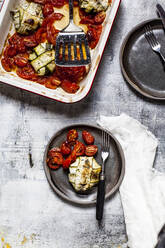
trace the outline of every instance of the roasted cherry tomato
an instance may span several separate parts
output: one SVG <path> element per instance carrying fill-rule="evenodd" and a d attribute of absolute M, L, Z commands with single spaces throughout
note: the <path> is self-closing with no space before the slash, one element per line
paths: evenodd
<path fill-rule="evenodd" d="M 82 132 L 82 137 L 84 141 L 87 145 L 92 145 L 94 142 L 94 138 L 91 133 L 85 130 Z"/>
<path fill-rule="evenodd" d="M 83 9 L 80 9 L 79 13 L 81 21 L 79 22 L 82 24 L 94 24 L 94 19 L 95 15 L 93 14 L 86 13 Z"/>
<path fill-rule="evenodd" d="M 28 35 L 30 36 L 25 36 L 23 42 L 24 40 L 24 45 L 27 47 L 31 48 L 37 46 L 38 45 L 38 41 L 37 43 L 35 35 Z"/>
<path fill-rule="evenodd" d="M 38 29 L 35 35 L 35 38 L 38 44 L 41 43 L 45 42 L 47 38 L 46 28 L 42 27 Z"/>
<path fill-rule="evenodd" d="M 9 72 L 12 71 L 13 66 L 12 62 L 13 63 L 12 61 L 14 60 L 8 57 L 6 57 L 1 60 L 2 67 L 3 67 L 5 71 Z"/>
<path fill-rule="evenodd" d="M 56 43 L 56 38 L 59 32 L 59 30 L 56 30 L 52 22 L 49 22 L 47 25 L 47 39 L 51 44 L 55 45 Z"/>
<path fill-rule="evenodd" d="M 54 169 L 58 169 L 60 166 L 61 165 L 63 164 L 63 156 L 62 156 L 60 148 L 56 147 L 52 148 L 50 151 L 49 149 L 47 163 L 49 167 L 49 168 Z"/>
<path fill-rule="evenodd" d="M 48 155 L 50 158 L 54 157 L 57 152 L 60 153 L 61 151 L 62 150 L 58 147 L 56 147 L 52 148 L 50 151 L 49 149 Z"/>
<path fill-rule="evenodd" d="M 78 141 L 76 141 L 76 143 L 73 149 L 73 152 L 77 153 L 76 154 L 76 156 L 81 156 L 85 154 L 85 149 L 86 149 L 84 144 L 82 142 Z"/>
<path fill-rule="evenodd" d="M 42 28 L 43 26 L 44 28 L 48 25 L 47 24 L 51 22 L 52 24 L 57 20 L 61 20 L 64 15 L 60 13 L 53 13 L 51 14 L 44 19 L 42 24 Z"/>
<path fill-rule="evenodd" d="M 15 46 L 11 45 L 9 45 L 5 48 L 4 53 L 5 58 L 6 56 L 9 57 L 13 57 L 17 54 L 17 50 L 16 50 Z"/>
<path fill-rule="evenodd" d="M 52 3 L 54 7 L 61 8 L 63 5 L 64 7 L 65 1 L 66 0 L 51 0 L 51 4 Z"/>
<path fill-rule="evenodd" d="M 72 159 L 70 155 L 68 158 L 63 161 L 63 169 L 67 170 L 72 162 Z"/>
<path fill-rule="evenodd" d="M 8 40 L 11 45 L 17 45 L 20 41 L 22 39 L 20 35 L 18 33 L 14 33 L 9 39 L 10 40 Z"/>
<path fill-rule="evenodd" d="M 54 12 L 53 5 L 48 3 L 49 4 L 45 4 L 43 9 L 43 13 L 44 17 L 46 17 Z"/>
<path fill-rule="evenodd" d="M 65 142 L 63 142 L 61 146 L 61 151 L 63 155 L 67 155 L 71 154 L 71 147 L 67 141 Z"/>
<path fill-rule="evenodd" d="M 51 83 L 54 85 L 59 86 L 61 84 L 61 80 L 57 77 L 56 76 L 52 76 L 51 79 Z"/>
<path fill-rule="evenodd" d="M 63 164 L 63 159 L 64 161 L 62 154 L 58 152 L 57 152 L 55 153 L 54 154 L 53 159 L 52 159 L 54 164 L 61 165 Z"/>
<path fill-rule="evenodd" d="M 104 22 L 106 15 L 105 11 L 103 11 L 99 12 L 99 13 L 95 15 L 94 20 L 95 24 L 102 24 Z"/>
<path fill-rule="evenodd" d="M 68 93 L 72 94 L 76 93 L 79 89 L 80 88 L 78 84 L 74 83 L 72 83 L 72 82 L 67 80 L 63 80 L 61 84 L 61 88 Z"/>
<path fill-rule="evenodd" d="M 77 130 L 73 129 L 69 131 L 67 135 L 67 140 L 69 144 L 74 145 L 75 144 L 78 137 L 78 133 Z"/>
<path fill-rule="evenodd" d="M 14 48 L 18 51 L 16 52 L 25 52 L 26 50 L 26 48 L 24 44 L 23 37 L 16 33 L 14 34 L 10 37 L 8 41 L 9 41 L 10 44 L 14 47 L 16 47 Z"/>
<path fill-rule="evenodd" d="M 46 81 L 45 82 L 45 87 L 46 87 L 50 89 L 55 89 L 58 87 L 54 84 L 52 84 L 52 82 L 51 77 L 47 77 Z"/>
<path fill-rule="evenodd" d="M 28 54 L 19 54 L 15 56 L 14 59 L 14 63 L 19 67 L 25 67 L 27 65 L 28 61 Z"/>
<path fill-rule="evenodd" d="M 37 78 L 37 76 L 34 70 L 30 64 L 27 64 L 26 66 L 22 68 L 18 68 L 16 71 L 17 75 L 22 78 L 25 79 L 32 80 L 36 80 Z"/>
<path fill-rule="evenodd" d="M 75 67 L 63 67 L 61 71 L 61 67 L 57 66 L 56 67 L 56 72 L 58 76 L 61 80 L 65 80 L 78 83 L 79 82 L 80 82 L 83 77 L 84 77 L 86 73 L 86 69 L 85 66 Z"/>
<path fill-rule="evenodd" d="M 37 83 L 44 85 L 46 83 L 47 77 L 41 76 L 40 75 L 37 79 Z"/>
<path fill-rule="evenodd" d="M 94 156 L 97 152 L 98 151 L 98 147 L 95 145 L 90 145 L 86 147 L 85 154 L 87 156 Z"/>
<path fill-rule="evenodd" d="M 54 170 L 55 170 L 59 169 L 60 165 L 54 164 L 51 162 L 53 161 L 48 159 L 47 162 L 48 167 Z"/>
<path fill-rule="evenodd" d="M 76 160 L 76 153 L 77 152 L 73 151 L 72 152 L 69 156 L 68 158 L 63 161 L 63 167 L 64 169 L 68 169 L 71 163 L 75 162 Z"/>
<path fill-rule="evenodd" d="M 90 48 L 93 49 L 95 48 L 98 43 L 98 41 L 99 41 L 102 30 L 102 25 L 88 25 L 88 29 L 87 36 Z"/>

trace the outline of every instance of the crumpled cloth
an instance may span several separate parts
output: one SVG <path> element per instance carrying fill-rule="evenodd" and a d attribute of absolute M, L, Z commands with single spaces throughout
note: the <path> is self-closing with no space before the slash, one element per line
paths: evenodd
<path fill-rule="evenodd" d="M 158 240 L 158 234 L 165 223 L 165 174 L 159 172 L 153 169 L 154 160 L 158 143 L 158 142 L 154 135 L 144 126 L 136 120 L 124 114 L 119 115 L 121 116 L 114 117 L 100 116 L 98 124 L 112 133 L 120 143 L 124 151 L 126 166 L 125 176 L 120 188 L 121 198 L 124 212 L 128 241 L 128 246 L 131 248 L 154 248 Z"/>

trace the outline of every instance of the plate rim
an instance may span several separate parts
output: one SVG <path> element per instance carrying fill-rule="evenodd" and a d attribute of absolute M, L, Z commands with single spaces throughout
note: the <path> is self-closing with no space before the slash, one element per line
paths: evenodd
<path fill-rule="evenodd" d="M 53 183 L 49 172 L 49 169 L 46 162 L 47 154 L 49 147 L 51 143 L 58 134 L 59 133 L 66 129 L 71 129 L 75 127 L 76 126 L 84 126 L 101 130 L 103 129 L 99 126 L 93 124 L 83 123 L 75 123 L 73 124 L 67 125 L 63 127 L 60 129 L 58 129 L 50 139 L 45 148 L 45 150 L 43 160 L 43 165 L 45 174 L 48 182 L 53 191 L 61 198 L 67 201 L 67 202 L 72 203 L 76 205 L 89 206 L 96 204 L 96 200 L 90 201 L 88 200 L 83 202 L 79 200 L 73 200 L 68 197 L 65 193 L 60 191 L 57 186 Z M 117 183 L 116 184 L 108 194 L 106 194 L 105 199 L 106 200 L 112 196 L 119 188 L 124 178 L 125 174 L 125 157 L 124 152 L 121 145 L 111 132 L 106 129 L 104 129 L 111 137 L 115 142 L 121 157 L 121 171 L 120 176 Z"/>
<path fill-rule="evenodd" d="M 134 80 L 130 79 L 130 78 L 127 73 L 127 70 L 126 70 L 123 62 L 124 52 L 128 41 L 135 31 L 139 29 L 141 27 L 148 23 L 156 21 L 160 21 L 161 23 L 161 19 L 159 18 L 151 18 L 153 19 L 149 19 L 142 22 L 133 27 L 127 34 L 123 41 L 120 49 L 119 58 L 121 71 L 124 77 L 124 78 L 129 85 L 137 92 L 143 96 L 144 96 L 150 99 L 155 100 L 163 101 L 165 100 L 165 96 L 163 97 L 157 97 L 153 95 L 149 95 L 151 94 L 145 92 L 144 90 L 140 88 Z"/>

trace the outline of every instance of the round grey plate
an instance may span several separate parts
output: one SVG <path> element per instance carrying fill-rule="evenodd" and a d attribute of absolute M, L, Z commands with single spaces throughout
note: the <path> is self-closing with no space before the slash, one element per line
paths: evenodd
<path fill-rule="evenodd" d="M 84 194 L 77 194 L 68 180 L 68 171 L 64 171 L 63 168 L 54 171 L 48 168 L 46 161 L 47 156 L 48 152 L 52 147 L 56 146 L 56 147 L 60 146 L 62 142 L 66 140 L 66 137 L 69 130 L 74 128 L 78 131 L 79 135 L 79 140 L 82 141 L 81 135 L 83 130 L 86 130 L 92 133 L 95 138 L 95 143 L 98 147 L 98 153 L 96 157 L 97 162 L 101 165 L 101 128 L 95 126 L 83 124 L 75 124 L 77 125 L 68 126 L 58 131 L 51 139 L 46 148 L 44 156 L 44 169 L 49 183 L 52 188 L 59 196 L 68 201 L 74 203 L 84 205 L 90 205 L 96 203 L 97 187 L 93 187 L 91 190 Z M 121 147 L 117 140 L 113 136 L 110 132 L 109 134 L 111 138 L 110 149 L 110 155 L 106 163 L 106 199 L 112 195 L 119 187 L 123 179 L 125 171 L 125 164 L 124 155 Z"/>
<path fill-rule="evenodd" d="M 127 82 L 136 90 L 141 94 L 147 97 L 154 99 L 161 100 L 165 100 L 165 69 L 159 56 L 159 55 L 152 51 L 152 50 L 144 35 L 144 29 L 145 25 L 149 24 L 152 28 L 154 33 L 162 46 L 162 52 L 165 56 L 165 34 L 162 23 L 160 19 L 153 19 L 144 22 L 138 25 L 129 32 L 122 45 L 120 52 L 120 63 L 122 72 Z"/>

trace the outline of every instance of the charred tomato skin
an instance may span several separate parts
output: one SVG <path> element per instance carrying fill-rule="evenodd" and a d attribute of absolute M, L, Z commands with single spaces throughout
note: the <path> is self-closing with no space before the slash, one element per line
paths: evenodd
<path fill-rule="evenodd" d="M 95 145 L 90 145 L 86 146 L 85 154 L 86 156 L 90 156 L 90 157 L 95 155 L 98 151 L 98 147 Z"/>
<path fill-rule="evenodd" d="M 67 135 L 67 141 L 69 144 L 74 145 L 75 144 L 77 139 L 78 139 L 78 133 L 76 129 L 73 129 L 69 130 L 69 131 Z"/>
<path fill-rule="evenodd" d="M 82 132 L 82 137 L 84 141 L 87 145 L 91 145 L 94 143 L 94 139 L 95 140 L 93 135 L 89 132 L 85 130 Z"/>
<path fill-rule="evenodd" d="M 86 151 L 85 145 L 81 142 L 77 140 L 75 145 L 73 149 L 73 150 L 76 154 L 77 158 L 79 156 L 81 156 L 85 154 L 85 149 Z"/>
<path fill-rule="evenodd" d="M 61 148 L 61 152 L 64 156 L 72 154 L 71 153 L 71 148 L 70 144 L 66 141 L 62 143 Z"/>

